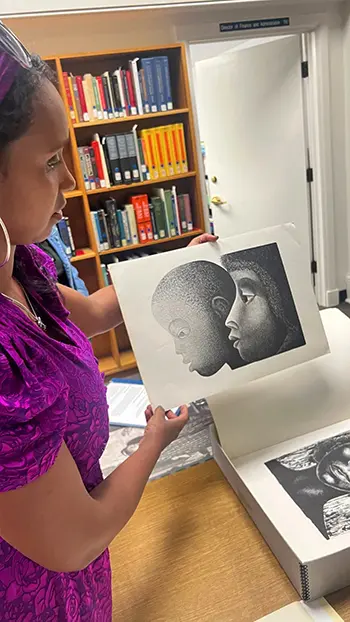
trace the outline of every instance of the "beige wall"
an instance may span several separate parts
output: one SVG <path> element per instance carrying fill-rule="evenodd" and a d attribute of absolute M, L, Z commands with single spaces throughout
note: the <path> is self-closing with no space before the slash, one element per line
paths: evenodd
<path fill-rule="evenodd" d="M 200 22 L 204 40 L 215 36 L 218 22 L 252 17 L 251 9 L 239 9 L 235 7 L 223 6 L 192 10 L 161 9 L 69 15 L 46 17 L 18 18 L 5 21 L 18 35 L 31 51 L 47 56 L 89 52 L 116 49 L 168 44 L 176 41 L 176 26 L 181 26 L 179 32 L 193 31 Z M 336 287 L 343 290 L 347 282 L 349 297 L 350 293 L 350 178 L 348 172 L 350 168 L 350 88 L 349 84 L 350 34 L 350 18 L 348 14 L 350 4 L 346 3 L 345 19 L 346 23 L 344 46 L 343 50 L 343 29 L 340 23 L 331 29 L 330 40 L 331 87 L 330 92 L 331 105 L 332 161 L 334 176 L 334 187 L 336 246 Z M 285 7 L 286 14 L 292 15 L 311 14 L 322 9 L 311 2 Z M 265 11 L 267 17 L 271 8 L 259 9 L 259 14 Z M 345 145 L 347 149 L 347 162 L 344 157 Z M 345 63 L 345 72 L 343 72 L 343 51 Z M 344 97 L 344 73 L 346 97 Z"/>
<path fill-rule="evenodd" d="M 175 41 L 175 36 L 172 13 L 164 10 L 147 11 L 134 11 L 57 16 L 53 17 L 20 18 L 4 20 L 27 46 L 32 51 L 46 56 L 113 49 L 152 45 L 161 45 Z"/>

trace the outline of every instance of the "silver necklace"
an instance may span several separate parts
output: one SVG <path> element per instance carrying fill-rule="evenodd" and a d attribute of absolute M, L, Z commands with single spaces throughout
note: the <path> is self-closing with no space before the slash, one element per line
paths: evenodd
<path fill-rule="evenodd" d="M 16 280 L 17 283 L 21 289 L 24 295 L 28 305 L 30 309 L 29 309 L 23 304 L 19 301 L 3 293 L 2 292 L 2 296 L 3 296 L 14 304 L 19 308 L 26 313 L 26 314 L 38 327 L 44 331 L 48 330 L 46 326 L 39 315 L 35 311 L 30 299 L 22 285 Z"/>

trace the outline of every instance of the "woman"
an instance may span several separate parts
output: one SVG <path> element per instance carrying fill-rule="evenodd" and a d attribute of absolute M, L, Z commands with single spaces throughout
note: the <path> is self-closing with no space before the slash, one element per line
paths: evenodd
<path fill-rule="evenodd" d="M 235 284 L 237 292 L 235 301 L 226 319 L 226 326 L 231 329 L 229 339 L 244 361 L 250 363 L 305 345 L 305 340 L 292 295 L 277 244 L 273 243 L 223 255 L 221 259 L 223 267 L 228 271 Z"/>
<path fill-rule="evenodd" d="M 161 452 L 180 432 L 188 418 L 187 407 L 182 407 L 179 417 L 160 408 L 147 410 L 148 424 L 139 449 L 103 482 L 99 462 L 108 437 L 108 417 L 105 390 L 88 338 L 108 330 L 123 321 L 114 288 L 105 288 L 88 297 L 61 285 L 57 286 L 53 261 L 34 244 L 47 238 L 52 228 L 61 218 L 65 202 L 62 194 L 75 186 L 63 158 L 63 150 L 69 135 L 64 108 L 46 64 L 30 56 L 14 36 L 0 22 L 0 415 L 0 546 L 0 620 L 13 620 L 17 622 L 62 621 L 111 621 L 111 597 L 110 568 L 107 547 L 135 511 L 148 478 Z M 203 235 L 196 243 L 214 238 Z"/>

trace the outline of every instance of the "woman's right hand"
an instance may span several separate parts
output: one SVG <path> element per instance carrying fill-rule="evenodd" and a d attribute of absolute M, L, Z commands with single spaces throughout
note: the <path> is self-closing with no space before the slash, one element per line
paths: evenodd
<path fill-rule="evenodd" d="M 165 412 L 161 406 L 157 407 L 154 411 L 150 404 L 145 411 L 147 423 L 147 426 L 141 443 L 149 443 L 159 448 L 159 451 L 163 451 L 170 443 L 176 439 L 187 422 L 189 417 L 187 405 L 181 406 L 180 412 L 179 416 L 170 411 Z"/>

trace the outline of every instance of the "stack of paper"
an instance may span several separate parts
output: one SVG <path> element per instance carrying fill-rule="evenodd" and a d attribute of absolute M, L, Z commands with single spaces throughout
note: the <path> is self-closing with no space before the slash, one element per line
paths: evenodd
<path fill-rule="evenodd" d="M 130 426 L 144 428 L 146 425 L 145 410 L 149 402 L 148 397 L 142 382 L 137 380 L 114 379 L 108 384 L 107 391 L 107 400 L 109 408 L 109 419 L 110 425 L 121 426 Z"/>
<path fill-rule="evenodd" d="M 343 620 L 326 601 L 324 598 L 309 603 L 305 603 L 301 601 L 293 603 L 283 608 L 260 619 L 256 622 L 344 622 Z"/>

